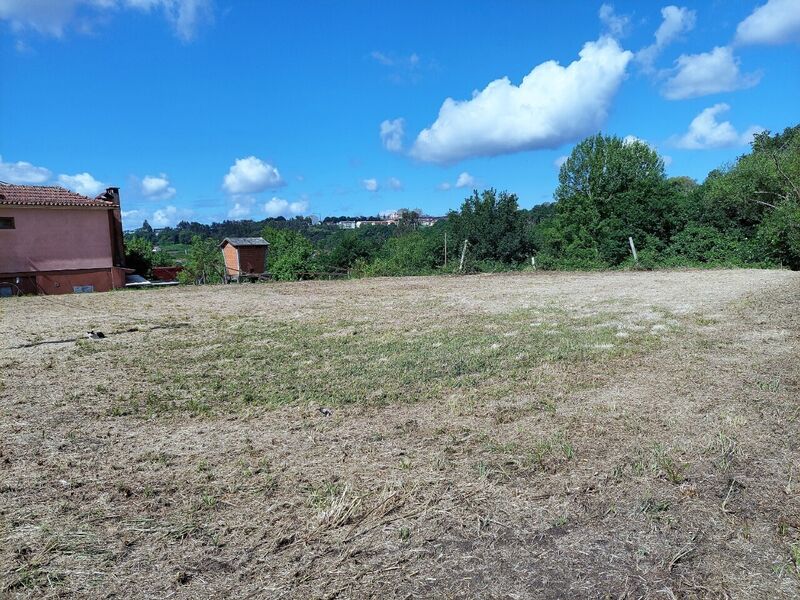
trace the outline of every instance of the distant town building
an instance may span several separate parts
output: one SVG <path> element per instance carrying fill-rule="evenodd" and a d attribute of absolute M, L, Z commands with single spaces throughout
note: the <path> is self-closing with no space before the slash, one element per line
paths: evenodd
<path fill-rule="evenodd" d="M 121 220 L 119 188 L 111 187 L 94 199 L 56 186 L 14 185 L 0 182 L 0 296 L 19 292 L 27 293 L 58 294 L 103 291 L 124 287 L 126 274 L 133 271 L 126 268 Z"/>
<path fill-rule="evenodd" d="M 396 225 L 402 220 L 402 214 L 397 212 L 387 214 L 385 219 L 378 220 L 378 219 L 361 220 L 355 221 L 356 220 L 340 221 L 334 224 L 341 229 L 353 229 L 360 228 L 364 226 L 389 225 Z M 427 227 L 431 226 L 447 217 L 440 217 L 423 215 L 417 218 L 417 222 L 420 226 Z"/>
<path fill-rule="evenodd" d="M 355 223 L 355 227 L 359 228 L 363 226 L 388 225 L 393 225 L 398 222 L 395 220 L 362 220 Z"/>

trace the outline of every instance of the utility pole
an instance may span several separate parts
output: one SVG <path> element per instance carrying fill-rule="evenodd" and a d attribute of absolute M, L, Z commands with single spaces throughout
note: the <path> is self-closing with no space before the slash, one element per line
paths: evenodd
<path fill-rule="evenodd" d="M 467 248 L 468 240 L 464 239 L 464 244 L 463 246 L 460 260 L 459 271 L 463 271 L 463 268 L 466 250 Z"/>
<path fill-rule="evenodd" d="M 444 235 L 444 266 L 446 269 L 447 265 L 447 233 L 445 230 Z"/>

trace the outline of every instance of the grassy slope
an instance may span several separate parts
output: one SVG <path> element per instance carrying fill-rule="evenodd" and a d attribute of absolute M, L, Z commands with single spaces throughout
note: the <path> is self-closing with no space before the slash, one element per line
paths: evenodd
<path fill-rule="evenodd" d="M 42 317 L 29 325 L 15 320 L 11 340 L 53 340 L 86 325 L 118 333 L 101 342 L 83 341 L 4 351 L 0 450 L 8 468 L 0 476 L 2 494 L 0 570 L 8 592 L 34 596 L 46 591 L 100 596 L 109 591 L 189 596 L 250 592 L 297 597 L 442 595 L 656 595 L 663 590 L 689 597 L 791 597 L 799 591 L 800 505 L 796 488 L 799 372 L 798 365 L 797 277 L 786 273 L 706 273 L 392 280 L 119 294 L 52 302 L 25 298 L 12 305 Z M 319 406 L 331 407 L 332 417 L 321 416 Z"/>

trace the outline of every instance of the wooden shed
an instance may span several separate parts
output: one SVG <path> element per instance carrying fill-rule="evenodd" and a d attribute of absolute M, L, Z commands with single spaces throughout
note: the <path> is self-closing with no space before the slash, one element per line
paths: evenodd
<path fill-rule="evenodd" d="M 260 277 L 265 273 L 266 257 L 269 243 L 261 237 L 249 237 L 245 238 L 225 238 L 220 245 L 223 253 L 225 265 L 225 282 L 233 280 L 239 281 L 244 278 L 253 280 Z"/>

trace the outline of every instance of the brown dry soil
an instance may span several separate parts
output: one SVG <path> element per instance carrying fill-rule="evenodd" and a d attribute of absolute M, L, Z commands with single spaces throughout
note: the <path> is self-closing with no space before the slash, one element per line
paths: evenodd
<path fill-rule="evenodd" d="M 800 274 L 783 271 L 740 270 L 601 274 L 527 274 L 236 285 L 2 300 L 0 352 L 0 596 L 119 598 L 798 598 L 800 589 Z M 108 334 L 104 340 L 83 339 L 88 328 Z"/>

